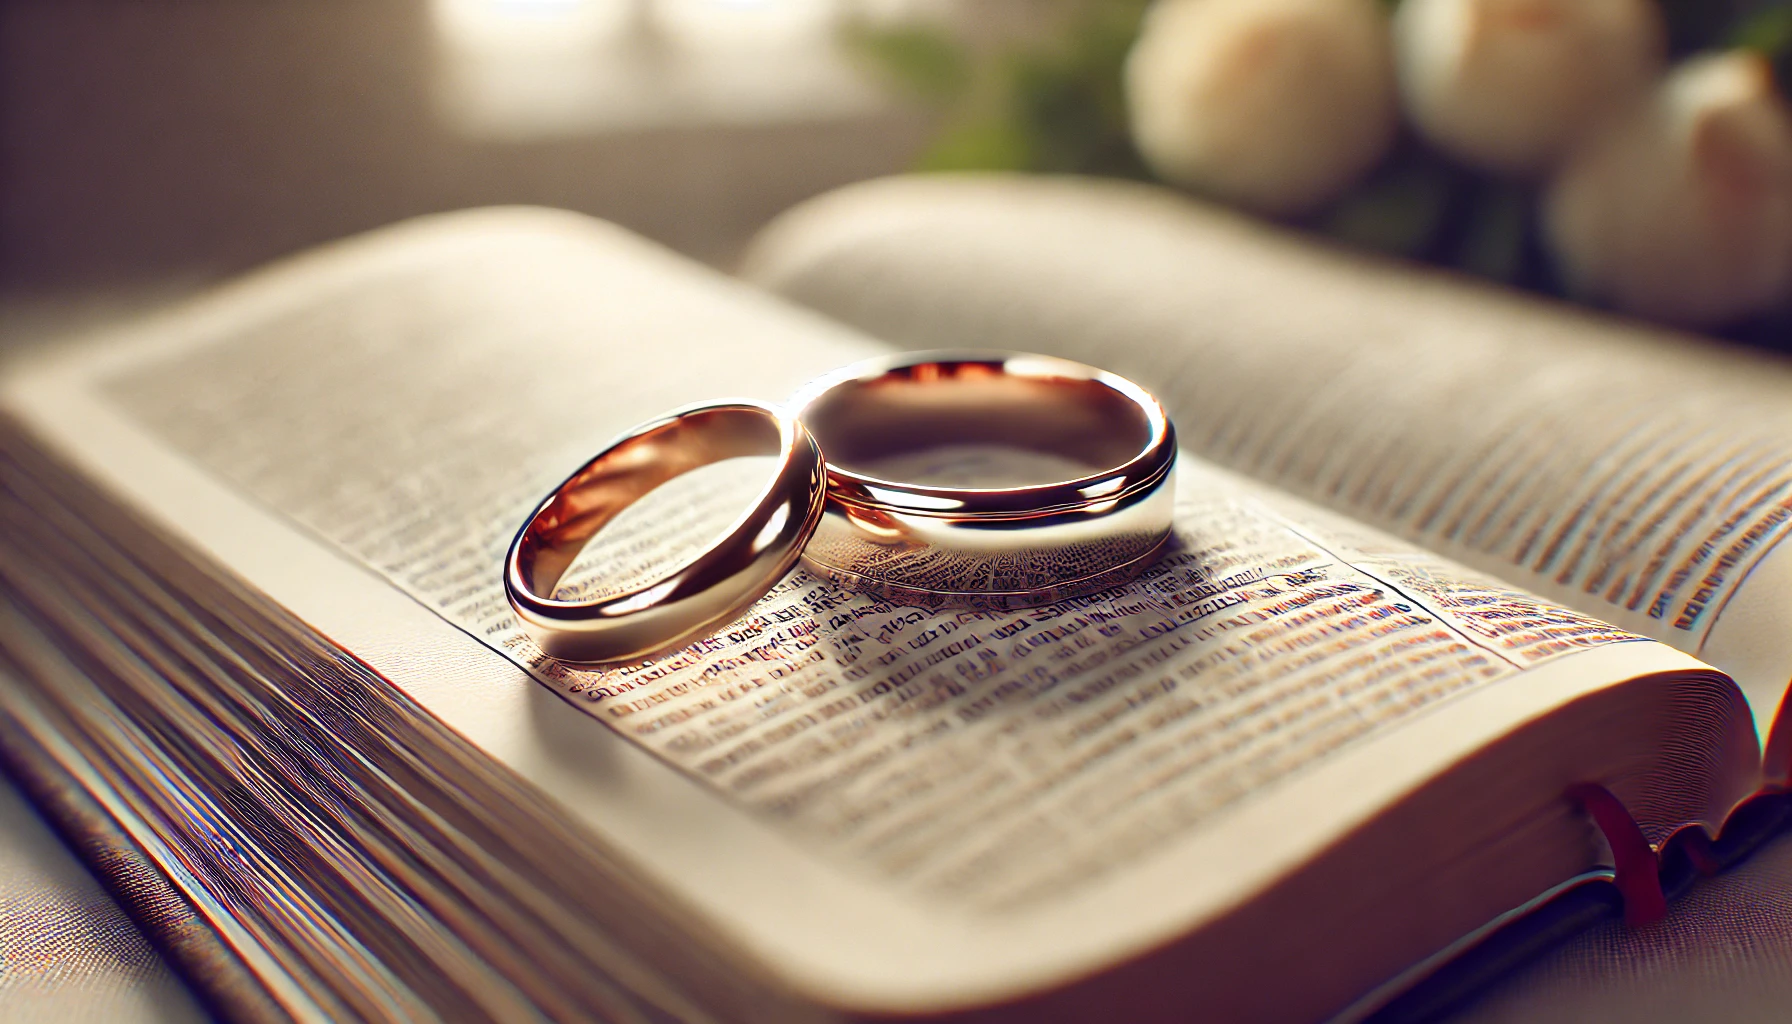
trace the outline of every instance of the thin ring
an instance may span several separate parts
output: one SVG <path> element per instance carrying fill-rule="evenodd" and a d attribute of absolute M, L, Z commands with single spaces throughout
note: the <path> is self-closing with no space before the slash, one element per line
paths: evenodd
<path fill-rule="evenodd" d="M 510 545 L 504 569 L 505 593 L 522 629 L 549 655 L 559 660 L 584 663 L 632 660 L 687 643 L 736 618 L 780 580 L 793 566 L 822 513 L 825 479 L 819 446 L 795 418 L 761 402 L 731 401 L 690 406 L 641 425 L 624 434 L 568 478 L 538 505 Z M 564 601 L 551 595 L 584 545 L 622 510 L 658 485 L 693 469 L 733 457 L 776 454 L 779 466 L 750 508 L 715 542 L 691 559 L 652 581 L 600 600 Z"/>
<path fill-rule="evenodd" d="M 804 565 L 821 575 L 896 601 L 930 607 L 953 604 L 987 608 L 1022 608 L 1107 589 L 1141 572 L 1160 554 L 1171 535 L 1176 451 L 1175 430 L 1161 404 L 1141 387 L 1117 375 L 1072 361 L 1018 353 L 922 352 L 858 363 L 807 385 L 790 403 L 822 448 L 828 472 L 824 514 L 803 554 Z M 1066 478 L 1011 487 L 944 487 L 933 481 L 892 479 L 879 465 L 968 442 L 1028 450 L 1058 458 Z"/>

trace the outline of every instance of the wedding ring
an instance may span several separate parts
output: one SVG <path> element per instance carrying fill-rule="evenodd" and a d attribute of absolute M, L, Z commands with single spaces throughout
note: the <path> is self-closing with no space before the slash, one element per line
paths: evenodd
<path fill-rule="evenodd" d="M 1160 402 L 1123 377 L 1067 360 L 1024 354 L 923 352 L 859 363 L 810 384 L 790 403 L 820 445 L 826 462 L 827 493 L 823 515 L 801 558 L 817 574 L 901 603 L 933 607 L 950 604 L 1003 609 L 1043 604 L 1112 587 L 1141 571 L 1157 556 L 1171 535 L 1176 447 L 1173 427 Z M 1034 464 L 1048 464 L 1044 479 L 992 480 L 1000 461 L 981 456 L 995 450 L 1029 453 Z M 968 464 L 976 468 L 954 479 L 949 467 Z"/>
<path fill-rule="evenodd" d="M 787 574 L 814 529 L 823 508 L 824 474 L 818 445 L 800 423 L 770 405 L 739 401 L 691 406 L 632 429 L 575 472 L 536 508 L 510 545 L 504 568 L 505 593 L 521 627 L 547 655 L 568 662 L 628 661 L 692 641 L 736 618 Z M 649 582 L 599 600 L 555 600 L 555 589 L 586 543 L 626 507 L 662 483 L 689 471 L 730 457 L 776 455 L 777 468 L 747 511 L 718 539 L 694 557 Z"/>
<path fill-rule="evenodd" d="M 791 417 L 768 405 L 746 401 L 691 406 L 632 429 L 575 472 L 536 508 L 510 545 L 504 568 L 504 591 L 521 627 L 549 656 L 572 663 L 633 660 L 690 642 L 738 616 L 780 581 L 799 559 L 821 576 L 904 604 L 1008 609 L 1042 604 L 1107 589 L 1135 576 L 1160 554 L 1171 535 L 1176 447 L 1173 427 L 1160 404 L 1142 388 L 1116 375 L 1067 360 L 1023 354 L 933 352 L 867 361 L 823 377 L 797 392 Z M 646 583 L 600 598 L 570 601 L 553 595 L 584 546 L 628 506 L 673 477 L 728 458 L 777 455 L 772 477 L 730 529 L 696 555 Z"/>

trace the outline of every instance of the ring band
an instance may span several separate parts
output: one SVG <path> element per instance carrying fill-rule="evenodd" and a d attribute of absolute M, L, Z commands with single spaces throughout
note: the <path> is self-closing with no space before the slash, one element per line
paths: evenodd
<path fill-rule="evenodd" d="M 1156 558 L 1171 534 L 1176 446 L 1173 426 L 1158 400 L 1125 378 L 1068 360 L 1023 354 L 924 352 L 860 363 L 822 378 L 801 390 L 791 404 L 820 445 L 826 461 L 827 491 L 823 515 L 801 558 L 815 573 L 892 600 L 929 607 L 951 604 L 1000 609 L 1027 607 L 1106 589 L 1134 576 Z M 1054 456 L 1069 478 L 1002 488 L 941 486 L 925 480 L 904 482 L 879 473 L 894 457 L 939 452 L 968 443 Z"/>
<path fill-rule="evenodd" d="M 690 406 L 634 428 L 575 472 L 538 505 L 509 547 L 504 570 L 505 593 L 522 629 L 550 656 L 568 662 L 630 661 L 691 641 L 732 620 L 774 586 L 793 566 L 822 513 L 825 482 L 820 449 L 797 419 L 758 402 L 737 401 Z M 694 558 L 649 582 L 601 600 L 567 601 L 553 599 L 555 588 L 584 545 L 625 508 L 662 483 L 689 471 L 730 457 L 777 455 L 777 469 L 750 508 L 721 537 Z"/>

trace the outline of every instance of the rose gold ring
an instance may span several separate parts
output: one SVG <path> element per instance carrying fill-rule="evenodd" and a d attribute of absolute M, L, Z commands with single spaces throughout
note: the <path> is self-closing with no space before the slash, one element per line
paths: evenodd
<path fill-rule="evenodd" d="M 748 400 L 687 407 L 630 430 L 578 470 L 538 505 L 510 545 L 504 568 L 505 593 L 521 627 L 550 657 L 573 662 L 604 662 L 636 659 L 692 641 L 739 616 L 793 567 L 822 512 L 825 481 L 819 448 L 805 427 L 774 407 Z M 657 486 L 684 473 L 731 457 L 776 455 L 778 467 L 752 504 L 718 540 L 659 578 L 601 600 L 556 600 L 555 589 L 586 543 L 628 506 Z"/>
<path fill-rule="evenodd" d="M 807 385 L 791 403 L 822 449 L 828 477 L 824 513 L 802 556 L 805 566 L 821 575 L 899 602 L 925 606 L 1026 607 L 1109 588 L 1140 572 L 1156 558 L 1171 535 L 1176 451 L 1174 428 L 1160 403 L 1140 386 L 1114 374 L 1063 359 L 1015 353 L 920 352 L 858 363 Z M 1030 453 L 1034 477 L 1000 486 L 960 486 L 991 481 L 988 467 L 955 480 L 930 466 L 964 465 L 967 449 Z"/>

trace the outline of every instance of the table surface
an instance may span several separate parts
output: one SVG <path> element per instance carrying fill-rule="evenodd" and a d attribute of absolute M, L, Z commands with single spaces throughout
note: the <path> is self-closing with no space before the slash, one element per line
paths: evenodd
<path fill-rule="evenodd" d="M 122 1024 L 179 1024 L 206 1019 L 203 1011 L 135 925 L 10 783 L 0 776 L 0 1019 L 9 1022 L 54 1022 L 101 1021 Z"/>

